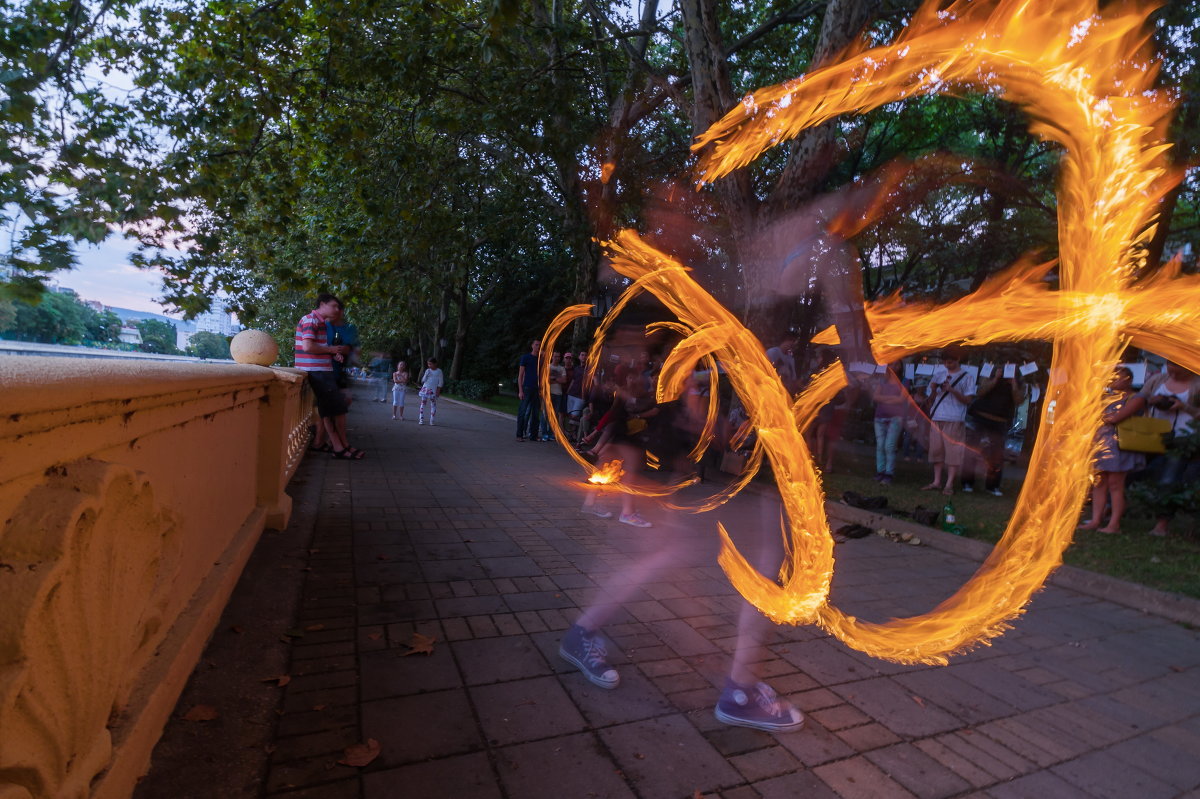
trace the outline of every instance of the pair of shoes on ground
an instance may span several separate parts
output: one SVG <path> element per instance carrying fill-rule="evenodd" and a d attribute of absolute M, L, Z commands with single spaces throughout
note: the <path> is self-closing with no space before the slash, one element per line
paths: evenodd
<path fill-rule="evenodd" d="M 332 457 L 336 459 L 345 460 L 360 460 L 364 458 L 366 453 L 353 447 L 346 447 L 345 449 L 332 452 Z"/>
<path fill-rule="evenodd" d="M 885 485 L 890 485 L 893 481 L 893 475 L 883 472 L 878 472 L 875 477 L 875 481 Z"/>
<path fill-rule="evenodd" d="M 649 528 L 654 525 L 638 513 L 635 512 L 627 514 L 620 514 L 617 519 L 620 523 L 640 528 Z M 613 516 L 612 512 L 597 504 L 584 504 L 581 508 L 581 512 L 593 515 L 603 519 L 607 519 Z"/>
<path fill-rule="evenodd" d="M 790 703 L 779 698 L 772 688 L 761 682 L 751 685 L 741 685 L 728 678 L 714 710 L 715 717 L 722 723 L 774 732 L 787 732 L 800 729 L 804 722 L 803 714 Z M 596 686 L 609 690 L 618 688 L 621 676 L 608 660 L 608 649 L 603 634 L 597 631 L 588 631 L 578 625 L 572 625 L 564 635 L 559 648 L 559 656 L 580 670 L 586 678 Z"/>

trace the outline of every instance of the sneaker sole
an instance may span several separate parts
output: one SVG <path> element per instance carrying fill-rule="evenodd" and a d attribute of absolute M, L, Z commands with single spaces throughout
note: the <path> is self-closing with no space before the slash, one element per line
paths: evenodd
<path fill-rule="evenodd" d="M 590 682 L 597 686 L 608 690 L 612 690 L 619 686 L 620 681 L 619 676 L 615 681 L 609 682 L 604 680 L 598 676 L 594 676 L 586 669 L 582 663 L 560 647 L 559 654 L 562 659 L 576 667 Z"/>
<path fill-rule="evenodd" d="M 800 730 L 804 725 L 804 719 L 803 715 L 798 723 L 774 724 L 767 722 L 756 722 L 729 715 L 717 707 L 714 711 L 714 715 L 717 720 L 728 725 L 745 727 L 770 732 L 790 732 Z"/>

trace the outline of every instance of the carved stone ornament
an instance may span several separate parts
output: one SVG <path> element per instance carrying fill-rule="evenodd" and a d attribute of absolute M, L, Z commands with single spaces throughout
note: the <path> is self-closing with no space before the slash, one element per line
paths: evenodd
<path fill-rule="evenodd" d="M 43 479 L 19 502 L 0 535 L 0 679 L 0 799 L 48 798 L 67 799 L 89 796 L 91 780 L 109 766 L 113 744 L 110 730 L 123 711 L 139 674 L 170 626 L 164 619 L 179 562 L 180 530 L 171 513 L 157 504 L 146 476 L 126 467 L 90 459 L 50 468 Z"/>

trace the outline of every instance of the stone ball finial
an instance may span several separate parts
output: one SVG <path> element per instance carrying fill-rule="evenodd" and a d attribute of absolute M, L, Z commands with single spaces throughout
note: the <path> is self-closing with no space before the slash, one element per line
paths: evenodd
<path fill-rule="evenodd" d="M 272 365 L 278 356 L 279 350 L 277 342 L 267 333 L 260 330 L 248 329 L 240 332 L 233 338 L 230 344 L 230 350 L 233 360 L 240 364 L 250 364 L 266 366 Z"/>

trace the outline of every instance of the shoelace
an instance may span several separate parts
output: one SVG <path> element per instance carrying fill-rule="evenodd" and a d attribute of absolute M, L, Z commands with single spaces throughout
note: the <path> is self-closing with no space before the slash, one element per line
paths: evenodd
<path fill-rule="evenodd" d="M 593 636 L 584 639 L 584 657 L 589 668 L 596 668 L 606 664 L 607 651 L 602 640 L 597 636 Z"/>
<path fill-rule="evenodd" d="M 760 683 L 756 686 L 755 697 L 760 707 L 772 716 L 779 716 L 781 712 L 777 698 L 776 692 L 770 687 L 764 683 Z"/>

